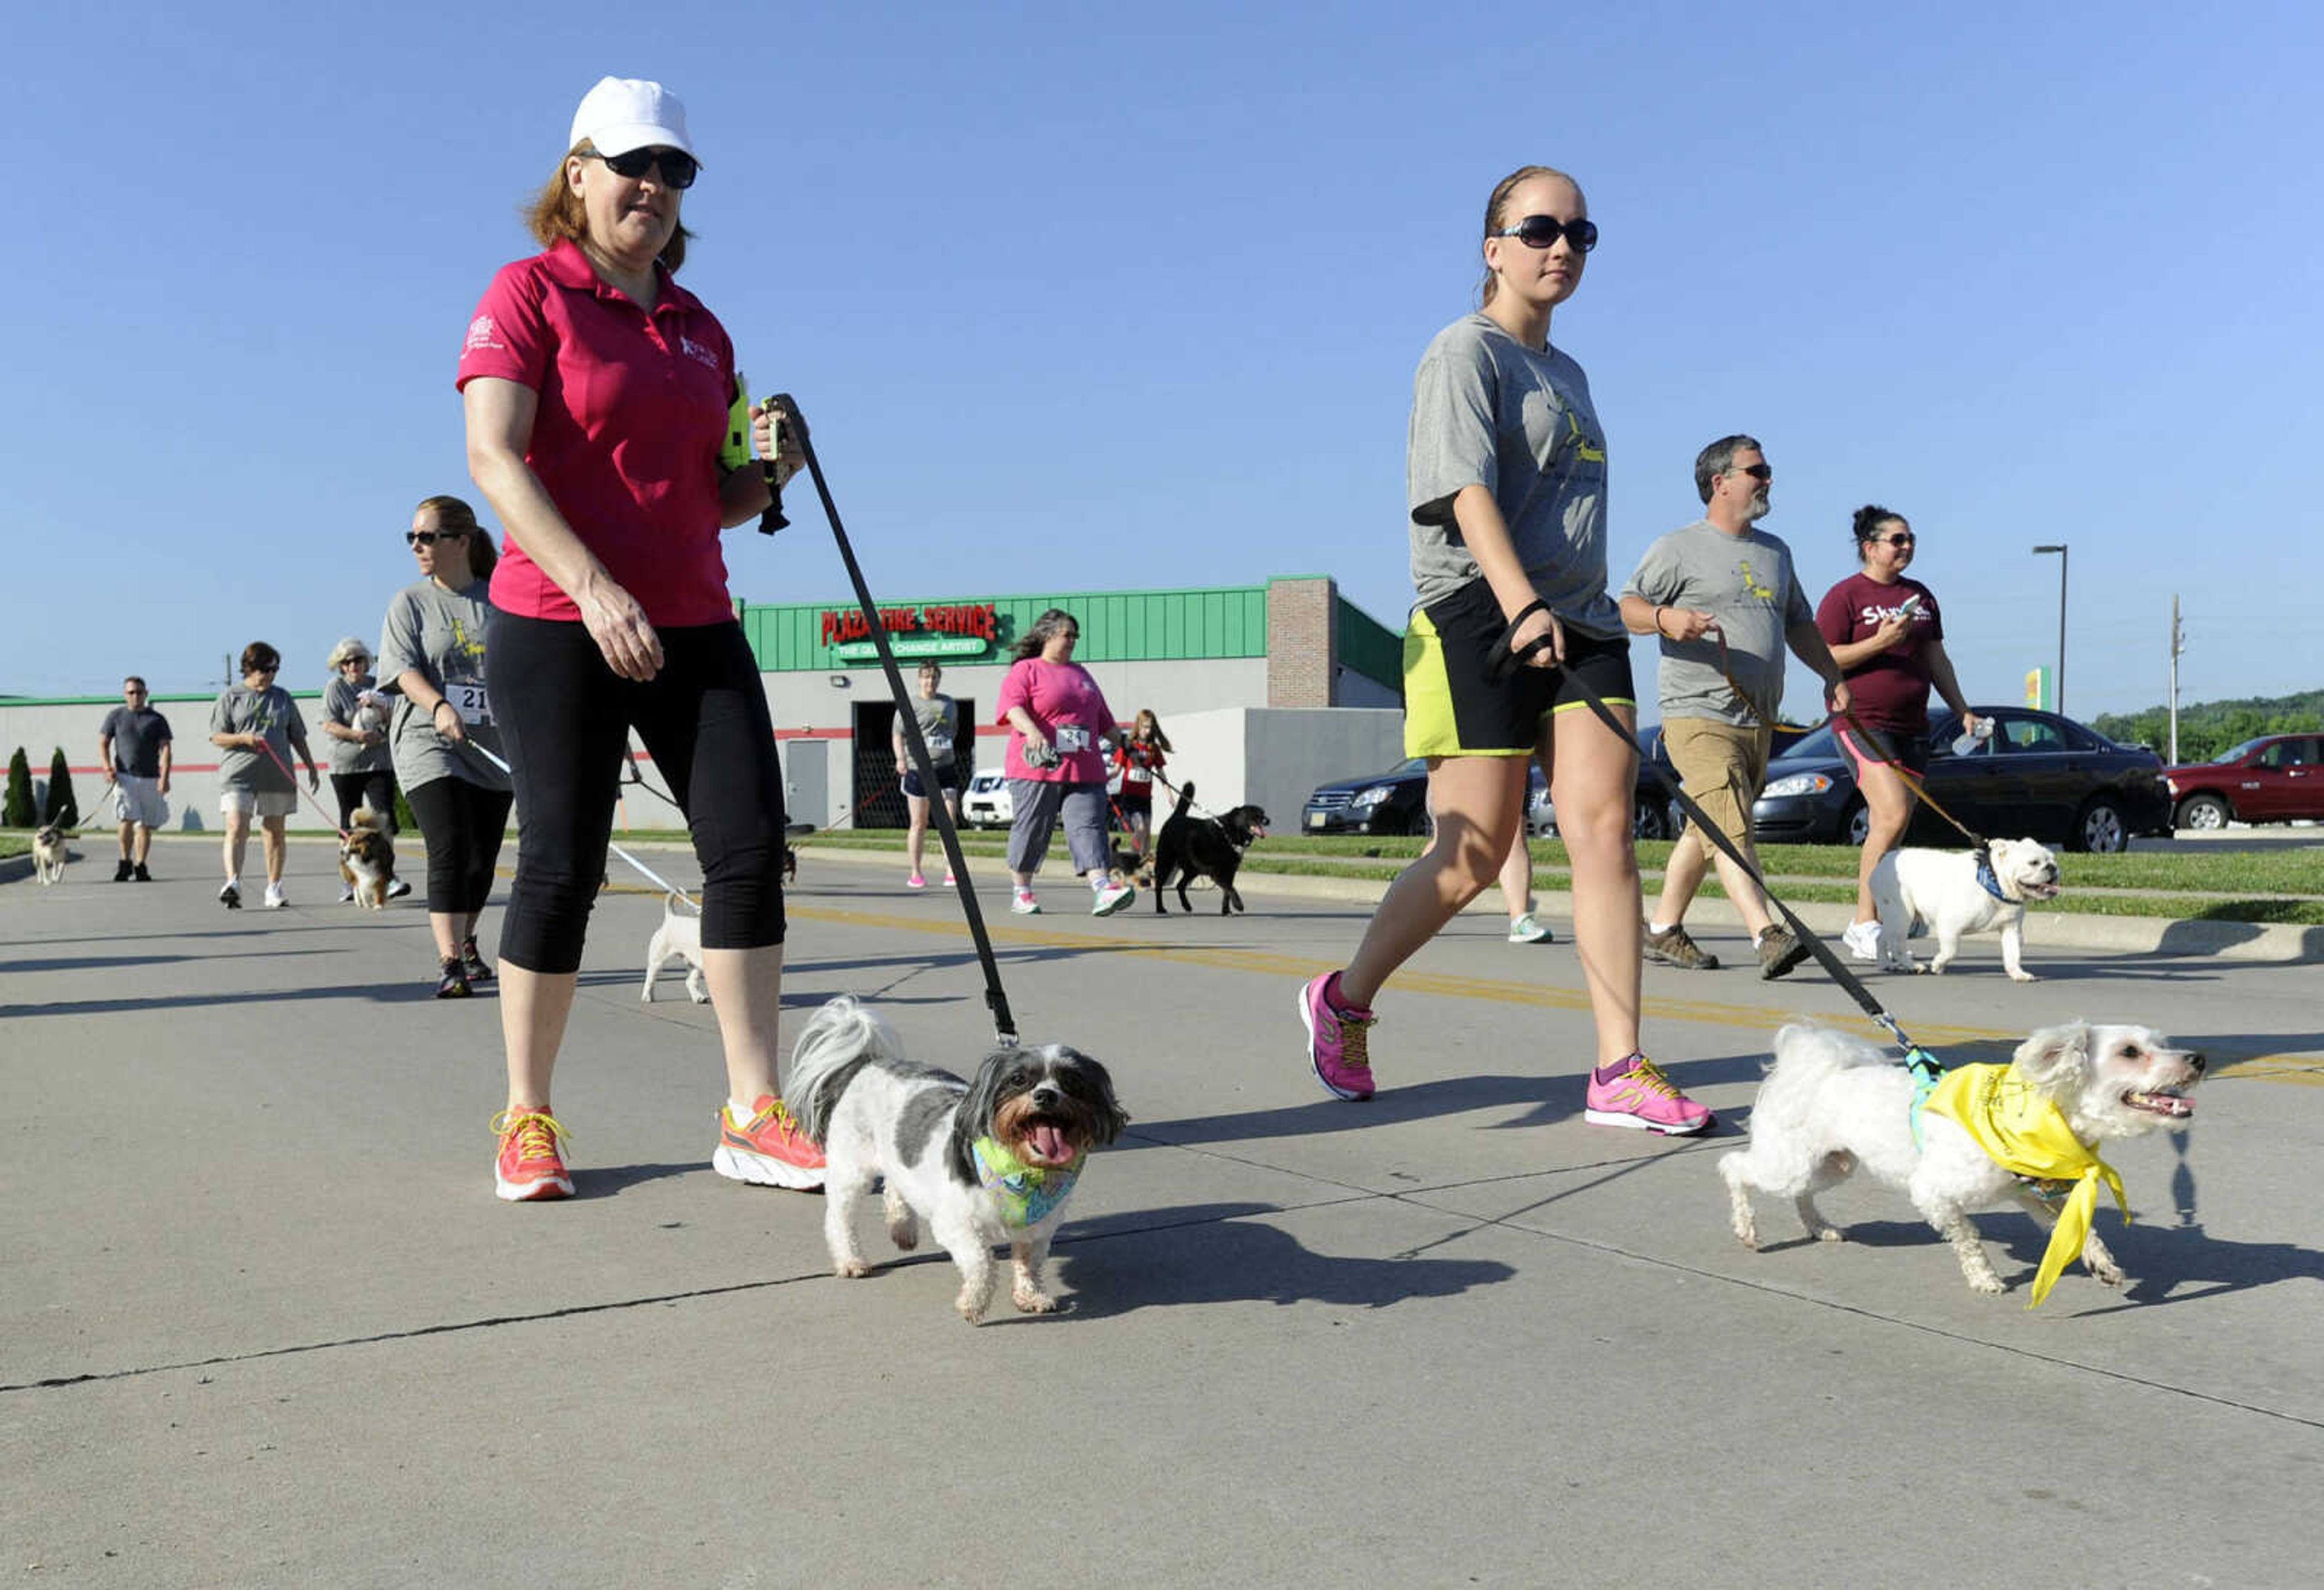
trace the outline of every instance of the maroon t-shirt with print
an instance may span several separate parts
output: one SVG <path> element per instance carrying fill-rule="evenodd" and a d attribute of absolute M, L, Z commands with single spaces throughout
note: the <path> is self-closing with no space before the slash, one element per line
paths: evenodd
<path fill-rule="evenodd" d="M 1903 643 L 1845 670 L 1855 715 L 1868 726 L 1887 731 L 1917 736 L 1928 733 L 1927 703 L 1932 682 L 1929 646 L 1942 639 L 1941 618 L 1935 597 L 1927 586 L 1906 577 L 1886 585 L 1858 573 L 1840 581 L 1823 596 L 1816 613 L 1817 628 L 1832 648 L 1868 639 L 1895 616 L 1910 595 L 1921 596 L 1913 626 Z"/>

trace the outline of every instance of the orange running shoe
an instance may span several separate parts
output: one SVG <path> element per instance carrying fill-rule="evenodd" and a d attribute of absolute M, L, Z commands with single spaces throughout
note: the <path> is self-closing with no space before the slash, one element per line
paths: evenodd
<path fill-rule="evenodd" d="M 806 1190 L 818 1190 L 824 1185 L 825 1159 L 822 1151 L 800 1131 L 781 1098 L 769 1093 L 756 1099 L 748 1123 L 737 1122 L 731 1103 L 720 1108 L 721 1140 L 714 1153 L 713 1169 L 725 1177 L 748 1183 Z"/>
<path fill-rule="evenodd" d="M 495 1166 L 495 1195 L 506 1201 L 528 1201 L 569 1197 L 575 1190 L 558 1149 L 558 1139 L 570 1139 L 563 1126 L 545 1111 L 504 1110 L 493 1117 L 491 1129 L 502 1139 Z"/>

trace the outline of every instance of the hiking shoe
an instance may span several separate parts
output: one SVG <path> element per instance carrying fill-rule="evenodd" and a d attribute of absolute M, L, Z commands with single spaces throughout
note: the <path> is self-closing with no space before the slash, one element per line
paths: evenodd
<path fill-rule="evenodd" d="M 1022 915 L 1037 914 L 1041 913 L 1041 907 L 1033 893 L 1028 890 L 1019 890 L 1015 893 L 1011 906 L 1012 913 Z"/>
<path fill-rule="evenodd" d="M 1508 934 L 1508 942 L 1515 943 L 1545 943 L 1554 942 L 1554 933 L 1550 926 L 1528 912 L 1510 924 Z"/>
<path fill-rule="evenodd" d="M 823 1187 L 825 1161 L 823 1152 L 800 1132 L 783 1101 L 774 1095 L 761 1095 L 747 1123 L 737 1123 L 731 1104 L 720 1108 L 721 1140 L 711 1161 L 719 1174 L 748 1183 L 810 1190 Z"/>
<path fill-rule="evenodd" d="M 1809 947 L 1784 925 L 1773 924 L 1760 936 L 1756 946 L 1763 980 L 1777 979 L 1798 967 L 1810 954 Z"/>
<path fill-rule="evenodd" d="M 142 883 L 150 883 L 153 880 L 146 864 L 141 862 L 135 864 L 133 870 L 134 880 Z"/>
<path fill-rule="evenodd" d="M 1704 1131 L 1715 1123 L 1711 1112 L 1686 1098 L 1657 1066 L 1639 1052 L 1618 1063 L 1620 1069 L 1610 1078 L 1593 1069 L 1585 1092 L 1585 1120 L 1590 1124 L 1642 1129 L 1670 1135 L 1690 1135 Z"/>
<path fill-rule="evenodd" d="M 441 974 L 435 997 L 439 999 L 469 997 L 473 991 L 462 962 L 457 957 L 447 957 L 441 961 Z"/>
<path fill-rule="evenodd" d="M 112 880 L 116 883 L 130 880 L 134 874 L 133 862 L 124 857 L 117 862 L 116 869 Z"/>
<path fill-rule="evenodd" d="M 463 970 L 469 982 L 474 983 L 493 981 L 495 975 L 493 970 L 482 957 L 475 938 L 472 934 L 463 940 L 460 958 Z"/>
<path fill-rule="evenodd" d="M 1701 949 L 1687 933 L 1682 923 L 1658 934 L 1647 924 L 1643 936 L 1643 949 L 1649 959 L 1688 970 L 1717 970 L 1719 963 L 1717 958 Z"/>
<path fill-rule="evenodd" d="M 1853 960 L 1861 962 L 1877 963 L 1879 960 L 1879 924 L 1876 922 L 1854 922 L 1848 926 L 1842 935 L 1842 942 Z"/>
<path fill-rule="evenodd" d="M 1104 887 L 1093 892 L 1092 915 L 1107 916 L 1122 909 L 1133 902 L 1136 896 L 1136 889 L 1127 885 L 1109 883 Z"/>
<path fill-rule="evenodd" d="M 355 891 L 352 884 L 343 883 L 342 889 L 339 898 L 339 903 L 352 903 L 355 899 Z"/>
<path fill-rule="evenodd" d="M 921 873 L 915 871 L 908 876 L 905 887 L 912 890 L 923 890 L 927 887 L 926 878 Z"/>
<path fill-rule="evenodd" d="M 392 899 L 408 896 L 411 892 L 411 886 L 408 881 L 401 878 L 392 878 L 385 892 L 386 897 Z"/>
<path fill-rule="evenodd" d="M 282 887 L 279 882 L 270 881 L 264 892 L 263 904 L 265 908 L 271 910 L 283 908 L 288 902 Z"/>
<path fill-rule="evenodd" d="M 240 909 L 242 905 L 237 880 L 229 879 L 221 889 L 217 897 L 227 909 Z"/>
<path fill-rule="evenodd" d="M 1333 1004 L 1341 973 L 1335 972 L 1314 979 L 1303 987 L 1299 998 L 1300 1015 L 1308 1034 L 1307 1052 L 1314 1074 L 1329 1092 L 1342 1099 L 1363 1100 L 1372 1097 L 1375 1089 L 1368 1055 L 1368 1031 L 1377 1019 L 1371 1011 Z"/>
<path fill-rule="evenodd" d="M 502 1139 L 494 1171 L 496 1196 L 506 1201 L 530 1201 L 572 1196 L 573 1185 L 558 1148 L 558 1138 L 570 1138 L 561 1125 L 545 1111 L 504 1110 L 493 1117 L 490 1127 Z"/>

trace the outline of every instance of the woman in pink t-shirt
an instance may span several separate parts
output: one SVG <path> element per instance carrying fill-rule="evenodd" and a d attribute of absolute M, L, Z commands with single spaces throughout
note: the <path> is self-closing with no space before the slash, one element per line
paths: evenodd
<path fill-rule="evenodd" d="M 1086 875 L 1093 891 L 1093 915 L 1111 915 L 1134 900 L 1135 889 L 1111 882 L 1105 828 L 1107 765 L 1099 741 L 1112 740 L 1118 729 L 1096 680 L 1071 658 L 1079 636 L 1078 621 L 1063 609 L 1049 609 L 1011 647 L 1017 659 L 1001 686 L 996 721 L 1011 728 L 1003 763 L 1014 805 L 1008 860 L 1015 887 L 1012 911 L 1022 915 L 1041 911 L 1031 885 L 1061 816 L 1075 872 Z"/>
<path fill-rule="evenodd" d="M 687 254 L 680 202 L 698 173 L 681 104 L 657 82 L 607 77 L 580 101 L 565 152 L 529 214 L 542 253 L 501 270 L 469 322 L 459 364 L 471 472 L 507 531 L 505 554 L 493 572 L 481 721 L 500 728 L 520 817 L 519 860 L 500 939 L 501 1012 L 508 1076 L 507 1107 L 495 1120 L 497 1196 L 517 1201 L 571 1195 L 549 1085 L 575 994 L 586 922 L 603 878 L 619 779 L 634 731 L 687 815 L 704 879 L 699 931 L 705 975 L 719 1024 L 729 1094 L 711 1164 L 729 1179 L 798 1188 L 820 1187 L 825 1162 L 777 1097 L 776 1049 L 783 939 L 783 781 L 760 674 L 726 591 L 721 530 L 756 519 L 771 501 L 761 458 L 780 482 L 805 462 L 795 447 L 779 453 L 766 408 L 752 417 L 758 460 L 724 455 L 737 376 L 731 341 L 715 317 L 672 278 Z"/>
<path fill-rule="evenodd" d="M 1851 526 L 1861 569 L 1831 588 L 1819 604 L 1815 621 L 1850 688 L 1849 717 L 1834 726 L 1836 736 L 1855 767 L 1858 789 L 1867 805 L 1868 834 L 1861 851 L 1856 918 L 1842 936 L 1853 958 L 1863 962 L 1877 960 L 1878 924 L 1869 880 L 1880 859 L 1897 845 L 1909 822 L 1917 796 L 1887 759 L 1890 755 L 1915 777 L 1925 770 L 1929 758 L 1927 696 L 1932 684 L 1969 731 L 1980 721 L 1969 710 L 1942 644 L 1942 620 L 1933 592 L 1904 575 L 1916 548 L 1916 536 L 1902 516 L 1874 504 L 1858 510 Z M 1868 743 L 1866 729 L 1878 735 L 1886 749 Z"/>

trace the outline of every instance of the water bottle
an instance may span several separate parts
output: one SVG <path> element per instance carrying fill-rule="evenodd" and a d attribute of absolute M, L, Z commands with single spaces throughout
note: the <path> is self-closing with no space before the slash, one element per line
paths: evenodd
<path fill-rule="evenodd" d="M 1951 743 L 1954 755 L 1965 757 L 1974 752 L 1982 742 L 1991 738 L 1994 725 L 1990 717 L 1979 720 L 1974 731 L 1964 731 Z"/>

